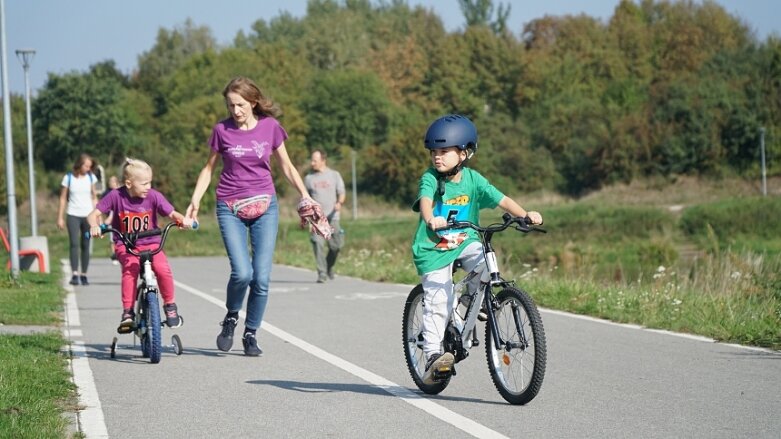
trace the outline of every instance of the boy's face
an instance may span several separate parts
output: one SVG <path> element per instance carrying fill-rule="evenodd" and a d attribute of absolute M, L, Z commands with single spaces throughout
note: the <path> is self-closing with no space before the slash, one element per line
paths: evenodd
<path fill-rule="evenodd" d="M 130 179 L 126 180 L 125 184 L 128 190 L 128 194 L 132 197 L 142 198 L 146 198 L 151 187 L 152 179 L 152 173 L 146 169 L 135 173 Z"/>
<path fill-rule="evenodd" d="M 431 157 L 432 163 L 436 170 L 441 173 L 450 171 L 462 161 L 466 158 L 466 151 L 460 149 L 456 147 L 447 147 L 445 148 L 439 148 L 431 150 Z"/>

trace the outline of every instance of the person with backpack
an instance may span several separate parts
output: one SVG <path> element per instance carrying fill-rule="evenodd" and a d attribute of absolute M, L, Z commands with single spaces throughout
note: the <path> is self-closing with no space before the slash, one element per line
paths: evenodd
<path fill-rule="evenodd" d="M 70 246 L 70 263 L 72 271 L 71 285 L 89 285 L 87 274 L 90 256 L 89 239 L 85 238 L 85 232 L 89 232 L 89 225 L 86 218 L 93 210 L 97 203 L 96 178 L 91 171 L 94 161 L 90 155 L 83 153 L 78 156 L 73 166 L 72 171 L 67 173 L 62 179 L 58 213 L 57 226 L 61 230 L 67 227 Z M 79 272 L 79 260 L 82 264 Z"/>

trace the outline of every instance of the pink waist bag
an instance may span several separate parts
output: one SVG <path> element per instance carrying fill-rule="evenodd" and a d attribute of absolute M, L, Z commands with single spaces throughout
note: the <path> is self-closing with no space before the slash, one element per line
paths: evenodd
<path fill-rule="evenodd" d="M 271 200 L 271 195 L 257 195 L 249 198 L 229 201 L 226 201 L 227 206 L 230 208 L 234 215 L 242 219 L 249 220 L 255 219 L 263 215 L 268 208 Z"/>

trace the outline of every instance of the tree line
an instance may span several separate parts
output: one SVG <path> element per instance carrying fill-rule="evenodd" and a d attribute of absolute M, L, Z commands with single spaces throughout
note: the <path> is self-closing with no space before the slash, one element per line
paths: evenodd
<path fill-rule="evenodd" d="M 283 110 L 281 120 L 289 135 L 288 149 L 295 163 L 306 166 L 310 149 L 323 148 L 337 169 L 348 171 L 353 150 L 357 155 L 358 190 L 399 203 L 409 203 L 417 194 L 417 179 L 430 162 L 421 142 L 428 124 L 440 115 L 455 112 L 470 116 L 479 129 L 478 153 L 470 164 L 488 176 L 509 194 L 546 189 L 577 196 L 605 185 L 651 176 L 700 175 L 758 176 L 760 128 L 764 128 L 770 174 L 779 172 L 781 113 L 781 41 L 776 34 L 760 42 L 749 26 L 712 1 L 622 0 L 606 22 L 584 15 L 546 16 L 527 22 L 522 29 L 507 29 L 510 6 L 486 0 L 458 0 L 467 24 L 451 32 L 433 11 L 398 0 L 309 0 L 305 17 L 297 18 L 284 12 L 269 21 L 256 20 L 248 33 L 239 30 L 231 44 L 218 46 L 209 28 L 188 21 L 173 29 L 159 29 L 155 44 L 138 58 L 137 69 L 125 76 L 110 59 L 82 71 L 50 75 L 32 103 L 36 166 L 44 187 L 57 191 L 59 179 L 79 152 L 90 152 L 111 174 L 125 156 L 143 157 L 155 167 L 155 184 L 177 204 L 184 207 L 207 154 L 207 140 L 214 122 L 228 116 L 220 91 L 231 78 L 240 74 L 254 79 Z M 18 195 L 24 197 L 27 163 L 23 96 L 11 96 Z"/>

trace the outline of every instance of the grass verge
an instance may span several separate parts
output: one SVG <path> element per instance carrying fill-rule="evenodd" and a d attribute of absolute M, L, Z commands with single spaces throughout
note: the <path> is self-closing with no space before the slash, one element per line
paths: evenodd
<path fill-rule="evenodd" d="M 68 421 L 63 415 L 64 411 L 75 411 L 76 392 L 67 367 L 67 356 L 61 349 L 67 343 L 57 326 L 62 309 L 63 293 L 58 275 L 23 272 L 18 281 L 14 282 L 7 275 L 0 280 L 0 321 L 5 325 L 34 325 L 51 326 L 51 331 L 28 335 L 0 334 L 0 436 L 18 438 L 55 438 L 66 437 L 69 429 Z"/>

